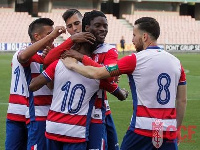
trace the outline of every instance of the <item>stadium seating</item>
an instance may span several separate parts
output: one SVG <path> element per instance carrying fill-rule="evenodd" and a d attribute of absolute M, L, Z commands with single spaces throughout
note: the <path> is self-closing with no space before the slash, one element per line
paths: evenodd
<path fill-rule="evenodd" d="M 28 26 L 33 19 L 28 13 L 24 12 L 0 12 L 0 33 L 1 37 L 0 38 L 0 42 L 7 43 L 15 43 L 30 42 L 30 40 L 28 34 Z"/>
<path fill-rule="evenodd" d="M 200 23 L 196 21 L 192 18 L 189 16 L 180 16 L 175 14 L 169 15 L 166 12 L 162 14 L 162 13 L 153 14 L 146 12 L 145 14 L 143 11 L 143 14 L 127 15 L 124 14 L 123 16 L 129 23 L 133 25 L 134 21 L 139 18 L 144 16 L 153 17 L 158 20 L 159 23 L 161 28 L 161 33 L 159 38 L 158 41 L 159 44 L 196 44 L 200 43 L 200 37 L 199 39 L 200 31 Z"/>
<path fill-rule="evenodd" d="M 123 19 L 118 19 L 111 14 L 106 14 L 108 21 L 108 34 L 106 38 L 106 42 L 112 44 L 118 44 L 123 35 L 127 44 L 132 44 L 132 30 L 134 21 L 139 18 L 144 16 L 148 16 L 156 18 L 160 24 L 161 30 L 161 34 L 158 40 L 158 44 L 196 44 L 200 43 L 200 37 L 199 39 L 200 31 L 200 26 L 199 22 L 189 16 L 180 16 L 176 13 L 158 12 L 140 12 L 135 11 L 134 15 L 123 14 Z M 0 20 L 1 18 L 0 25 L 0 43 L 15 43 L 30 42 L 28 34 L 28 26 L 35 18 L 31 17 L 28 13 L 24 12 L 0 11 Z M 61 25 L 66 26 L 62 18 L 62 14 L 67 9 L 53 9 L 51 13 L 44 13 L 40 12 L 39 15 L 41 17 L 48 17 L 52 19 L 55 23 L 55 25 Z M 70 36 L 67 32 L 66 34 L 62 34 L 57 42 L 61 42 Z M 82 13 L 92 10 L 81 10 Z"/>

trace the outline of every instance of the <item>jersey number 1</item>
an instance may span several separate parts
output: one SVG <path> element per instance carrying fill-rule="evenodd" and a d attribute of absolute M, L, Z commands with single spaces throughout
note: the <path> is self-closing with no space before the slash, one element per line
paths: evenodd
<path fill-rule="evenodd" d="M 15 93 L 17 90 L 18 84 L 19 82 L 20 70 L 19 66 L 15 69 L 14 73 L 16 76 L 15 82 L 14 91 Z"/>

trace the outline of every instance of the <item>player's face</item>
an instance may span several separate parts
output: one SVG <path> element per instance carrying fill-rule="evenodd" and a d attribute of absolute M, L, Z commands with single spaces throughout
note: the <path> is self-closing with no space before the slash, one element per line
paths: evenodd
<path fill-rule="evenodd" d="M 86 31 L 90 32 L 91 33 L 96 37 L 96 41 L 99 43 L 104 43 L 106 35 L 107 35 L 108 31 L 108 26 L 107 19 L 104 17 L 99 16 L 99 17 L 94 18 L 90 23 L 90 25 L 88 26 L 86 26 Z"/>
<path fill-rule="evenodd" d="M 50 34 L 52 32 L 54 28 L 51 26 L 43 26 L 43 27 L 41 32 L 36 34 L 36 38 L 35 36 L 36 41 L 38 41 Z M 51 47 L 52 45 L 54 40 L 53 39 L 51 40 L 47 43 L 48 44 L 46 45 Z"/>
<path fill-rule="evenodd" d="M 133 37 L 132 41 L 135 46 L 136 51 L 138 52 L 143 50 L 144 42 L 143 44 L 142 37 L 142 32 L 139 30 L 137 25 L 135 25 L 133 29 Z"/>
<path fill-rule="evenodd" d="M 66 26 L 67 32 L 71 35 L 73 35 L 74 34 L 82 31 L 82 16 L 81 18 L 78 14 L 74 14 L 74 15 L 70 17 L 70 18 L 66 20 Z"/>

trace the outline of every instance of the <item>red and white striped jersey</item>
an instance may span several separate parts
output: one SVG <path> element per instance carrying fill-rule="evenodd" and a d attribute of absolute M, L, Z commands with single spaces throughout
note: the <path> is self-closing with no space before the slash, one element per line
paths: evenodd
<path fill-rule="evenodd" d="M 96 62 L 103 65 L 116 64 L 118 59 L 118 53 L 117 49 L 113 46 L 108 44 L 102 44 L 93 52 L 92 59 Z M 101 120 L 104 118 L 102 112 L 104 110 L 100 110 L 102 109 L 102 99 L 104 96 L 104 104 L 106 108 L 106 115 L 111 114 L 110 108 L 109 105 L 107 98 L 106 91 L 104 90 L 99 90 L 98 95 L 98 99 L 96 99 L 95 104 L 92 115 L 92 119 L 91 122 L 96 123 L 101 123 L 105 120 Z M 114 79 L 115 78 L 111 78 L 108 80 L 112 83 Z"/>
<path fill-rule="evenodd" d="M 34 92 L 30 92 L 28 107 L 29 107 L 29 112 L 26 113 L 26 118 L 28 119 L 27 124 L 30 120 L 33 121 L 46 121 L 47 115 L 51 104 L 52 98 L 52 90 L 50 90 L 46 85 Z M 28 65 L 30 69 L 28 70 L 27 71 L 29 75 L 28 78 L 28 83 L 35 77 L 37 77 L 43 70 L 43 62 L 44 58 L 42 56 L 42 51 L 38 51 L 35 55 L 30 58 L 29 61 L 21 65 L 25 66 L 23 67 L 28 67 Z"/>
<path fill-rule="evenodd" d="M 133 100 L 133 108 L 134 110 L 129 130 L 142 135 L 152 137 L 153 124 L 158 120 L 163 123 L 163 137 L 167 139 L 167 134 L 169 134 L 171 138 L 176 138 L 176 124 L 177 126 L 176 118 L 176 114 L 175 103 L 176 99 L 177 87 L 181 84 L 186 84 L 185 74 L 180 62 L 177 58 L 165 51 L 160 49 L 159 47 L 148 47 L 147 49 L 132 55 L 125 57 L 118 61 L 119 71 L 123 74 L 128 74 Z M 174 127 L 174 130 L 173 130 L 169 127 Z M 169 130 L 171 132 L 165 132 Z"/>
<path fill-rule="evenodd" d="M 97 91 L 99 90 L 100 82 L 99 80 L 91 79 L 85 77 L 75 72 L 68 69 L 64 65 L 61 60 L 57 60 L 50 65 L 43 73 L 47 80 L 54 80 L 54 86 L 52 103 L 48 115 L 46 123 L 46 132 L 45 134 L 48 139 L 64 142 L 73 143 L 86 142 L 88 134 L 88 130 L 91 118 L 91 113 L 94 103 Z"/>
<path fill-rule="evenodd" d="M 27 85 L 26 78 L 23 66 L 18 62 L 17 56 L 19 52 L 18 50 L 13 56 L 12 61 L 12 69 L 11 84 L 10 89 L 9 104 L 7 112 L 7 119 L 13 120 L 14 121 L 18 121 L 25 122 L 26 120 L 25 115 L 28 108 L 27 109 L 27 105 L 29 94 L 28 87 Z"/>

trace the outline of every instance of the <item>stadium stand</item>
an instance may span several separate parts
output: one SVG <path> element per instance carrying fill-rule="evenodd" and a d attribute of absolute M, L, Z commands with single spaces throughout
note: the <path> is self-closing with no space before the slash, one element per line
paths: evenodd
<path fill-rule="evenodd" d="M 8 43 L 23 42 L 30 42 L 30 40 L 28 34 L 28 25 L 32 22 L 33 18 L 26 12 L 4 12 L 0 11 L 0 33 L 1 37 L 0 38 L 0 42 Z"/>
<path fill-rule="evenodd" d="M 126 37 L 125 38 L 126 44 L 132 44 L 132 30 L 134 21 L 139 18 L 144 16 L 148 16 L 156 18 L 160 24 L 161 28 L 161 34 L 157 44 L 196 44 L 200 43 L 200 37 L 199 39 L 200 31 L 200 23 L 194 19 L 189 16 L 179 16 L 179 14 L 175 12 L 171 12 L 143 11 L 135 11 L 134 15 L 123 14 L 123 19 L 118 19 L 111 14 L 106 14 L 108 21 L 109 26 L 108 27 L 109 32 L 106 38 L 106 42 L 112 44 L 118 44 L 122 36 Z M 2 12 L 0 8 L 0 35 L 1 35 L 0 39 L 0 43 L 16 43 L 14 42 L 26 43 L 30 42 L 27 32 L 28 26 L 34 18 L 30 16 L 27 12 L 15 12 L 10 9 L 6 9 Z M 66 26 L 62 18 L 62 14 L 67 9 L 53 9 L 51 13 L 47 13 L 41 12 L 39 14 L 40 17 L 48 17 L 52 19 L 55 23 L 55 25 L 61 25 Z M 64 40 L 69 37 L 68 33 L 62 35 L 55 41 L 58 43 Z M 83 13 L 90 10 L 84 9 L 79 11 Z"/>
<path fill-rule="evenodd" d="M 123 17 L 124 18 L 131 24 L 133 25 L 134 21 L 139 18 L 144 16 L 153 17 L 157 19 L 160 24 L 161 29 L 161 33 L 160 37 L 158 41 L 158 44 L 196 44 L 200 43 L 200 37 L 199 39 L 200 31 L 200 23 L 190 16 L 179 16 L 179 15 L 175 13 L 157 12 L 154 13 L 150 12 L 146 12 L 138 13 L 136 11 L 134 15 L 128 15 L 124 14 Z"/>

